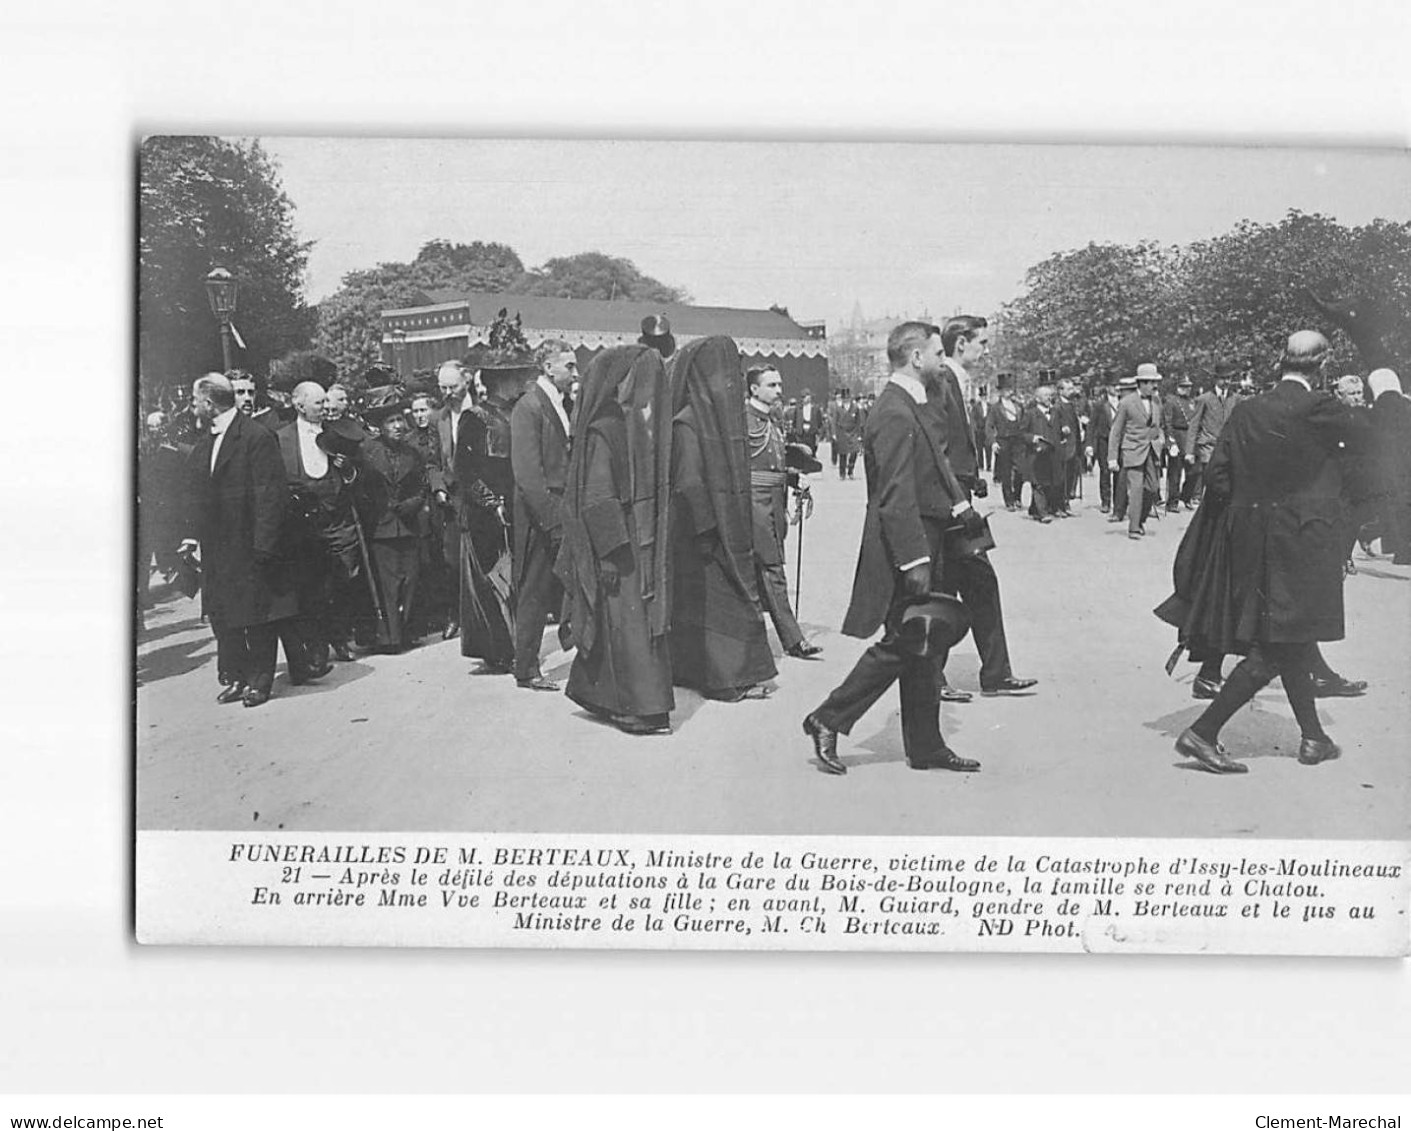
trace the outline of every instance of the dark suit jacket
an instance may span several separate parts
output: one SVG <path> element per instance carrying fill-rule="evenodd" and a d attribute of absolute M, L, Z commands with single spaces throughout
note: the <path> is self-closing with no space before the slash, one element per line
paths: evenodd
<path fill-rule="evenodd" d="M 1227 651 L 1241 651 L 1251 642 L 1296 643 L 1343 638 L 1343 543 L 1341 535 L 1341 444 L 1350 442 L 1356 451 L 1361 439 L 1351 410 L 1329 393 L 1308 391 L 1295 381 L 1281 380 L 1272 392 L 1242 402 L 1231 411 L 1206 471 L 1206 493 L 1227 502 L 1223 534 L 1227 568 L 1215 570 L 1198 606 L 1206 610 L 1196 635 L 1217 642 Z"/>
<path fill-rule="evenodd" d="M 1110 433 L 1115 416 L 1115 409 L 1106 395 L 1093 400 L 1085 444 L 1092 449 L 1095 460 L 1105 467 L 1108 459 Z"/>
<path fill-rule="evenodd" d="M 897 591 L 898 569 L 920 559 L 930 558 L 933 582 L 941 576 L 943 534 L 955 506 L 966 498 L 947 461 L 940 414 L 915 402 L 899 385 L 888 383 L 878 396 L 864 429 L 863 452 L 868 491 L 868 503 L 853 590 L 842 632 L 857 637 L 869 637 L 884 623 Z"/>
<path fill-rule="evenodd" d="M 237 412 L 228 426 L 213 470 L 211 466 L 212 436 L 208 431 L 199 439 L 190 457 L 190 527 L 201 548 L 204 610 L 219 629 L 263 624 L 294 615 L 298 612 L 292 584 L 287 584 L 279 563 L 283 548 L 282 533 L 288 494 L 283 463 L 274 433 Z"/>
<path fill-rule="evenodd" d="M 1062 459 L 1059 410 L 1056 403 L 1050 406 L 1046 417 L 1036 403 L 1028 406 L 1021 417 L 1022 437 L 1025 443 L 1024 470 L 1026 476 L 1031 482 L 1044 486 L 1054 486 L 1058 481 L 1058 469 Z"/>
<path fill-rule="evenodd" d="M 945 453 L 955 475 L 962 480 L 973 480 L 978 474 L 978 452 L 974 434 L 971 427 L 969 408 L 966 404 L 956 375 L 948 365 L 943 365 L 938 376 L 939 392 L 930 399 L 942 415 L 942 427 L 946 442 Z"/>
<path fill-rule="evenodd" d="M 815 448 L 826 427 L 825 421 L 826 407 L 811 403 L 811 418 L 806 423 L 803 418 L 803 407 L 802 402 L 794 408 L 787 422 L 788 439 L 809 444 Z"/>
<path fill-rule="evenodd" d="M 514 550 L 517 562 L 521 562 L 535 534 L 556 543 L 561 536 L 569 449 L 569 438 L 548 394 L 536 382 L 515 404 L 510 416 L 510 455 L 515 487 L 513 508 Z"/>
<path fill-rule="evenodd" d="M 1072 403 L 1060 397 L 1055 399 L 1053 413 L 1059 429 L 1058 446 L 1060 460 L 1065 462 L 1072 459 L 1076 456 L 1081 438 L 1081 426 L 1078 419 L 1078 408 Z"/>

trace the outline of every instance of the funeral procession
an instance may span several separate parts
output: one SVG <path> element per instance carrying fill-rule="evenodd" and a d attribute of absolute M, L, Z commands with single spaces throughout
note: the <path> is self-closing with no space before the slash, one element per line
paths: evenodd
<path fill-rule="evenodd" d="M 1192 150 L 1142 189 L 1115 176 L 1124 153 L 1020 152 L 1030 177 L 1008 176 L 985 147 L 692 143 L 494 142 L 153 136 L 139 145 L 134 553 L 136 808 L 139 829 L 181 829 L 1404 838 L 1411 827 L 1411 685 L 1411 165 L 1348 154 Z M 1164 208 L 1121 204 L 1149 190 Z M 1047 211 L 1045 184 L 1068 185 Z"/>

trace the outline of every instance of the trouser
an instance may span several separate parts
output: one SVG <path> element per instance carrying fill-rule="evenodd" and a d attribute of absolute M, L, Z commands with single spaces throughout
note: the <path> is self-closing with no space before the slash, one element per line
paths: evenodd
<path fill-rule="evenodd" d="M 1142 529 L 1155 500 L 1159 484 L 1155 456 L 1150 454 L 1143 465 L 1123 468 L 1122 476 L 1125 482 L 1129 532 L 1136 532 Z"/>
<path fill-rule="evenodd" d="M 990 471 L 992 467 L 991 449 L 989 445 L 983 442 L 983 429 L 976 429 L 976 437 L 979 442 L 979 450 L 977 454 L 978 460 L 978 470 L 985 471 Z"/>
<path fill-rule="evenodd" d="M 1064 495 L 1065 509 L 1067 509 L 1067 502 L 1077 497 L 1079 493 L 1079 487 L 1082 474 L 1082 459 L 1080 455 L 1074 455 L 1065 462 L 1065 488 Z"/>
<path fill-rule="evenodd" d="M 1169 455 L 1166 473 L 1166 504 L 1169 510 L 1175 508 L 1181 499 L 1188 501 L 1189 481 L 1189 474 L 1185 475 L 1186 482 L 1183 489 L 1183 475 L 1186 466 L 1181 455 Z"/>
<path fill-rule="evenodd" d="M 267 693 L 271 691 L 281 631 L 290 626 L 287 619 L 267 623 L 244 626 L 213 626 L 217 643 L 217 676 L 220 683 L 240 683 Z"/>
<path fill-rule="evenodd" d="M 1277 675 L 1281 678 L 1285 692 L 1304 738 L 1322 738 L 1326 736 L 1318 719 L 1313 686 L 1313 673 L 1321 668 L 1327 670 L 1316 643 L 1259 644 L 1236 666 L 1209 707 L 1192 726 L 1192 730 L 1209 742 L 1215 742 L 1222 726 Z"/>
<path fill-rule="evenodd" d="M 756 558 L 756 570 L 761 603 L 771 618 L 782 646 L 786 651 L 803 642 L 804 637 L 789 601 L 786 569 L 783 560 L 767 564 Z"/>
<path fill-rule="evenodd" d="M 1097 464 L 1100 500 L 1103 511 L 1111 510 L 1113 505 L 1114 483 L 1115 476 L 1107 465 L 1106 460 L 1095 456 L 1095 460 Z"/>
<path fill-rule="evenodd" d="M 1021 482 L 1017 458 L 1020 443 L 1016 440 L 1003 440 L 998 443 L 995 457 L 994 478 L 1001 488 L 1003 499 L 1007 507 L 1019 504 L 1021 490 Z"/>
<path fill-rule="evenodd" d="M 896 647 L 895 631 L 904 605 L 893 604 L 883 638 L 864 652 L 843 682 L 833 690 L 813 715 L 828 728 L 846 734 L 894 682 L 899 684 L 904 754 L 908 761 L 923 759 L 945 748 L 939 720 L 938 674 L 945 658 L 921 659 L 901 651 Z"/>
<path fill-rule="evenodd" d="M 835 461 L 838 468 L 840 478 L 853 478 L 857 457 L 857 449 L 853 448 L 838 455 Z"/>
<path fill-rule="evenodd" d="M 971 616 L 971 629 L 980 659 L 980 683 L 982 689 L 993 689 L 1012 675 L 1002 612 L 998 580 L 992 565 L 984 555 L 947 560 L 943 567 L 941 588 L 943 592 L 959 596 Z"/>
<path fill-rule="evenodd" d="M 518 581 L 516 600 L 514 671 L 516 679 L 523 681 L 541 676 L 540 655 L 543 633 L 550 615 L 559 611 L 563 602 L 562 586 L 552 570 L 559 550 L 558 542 L 542 532 L 531 531 L 523 562 L 514 562 L 514 573 Z"/>

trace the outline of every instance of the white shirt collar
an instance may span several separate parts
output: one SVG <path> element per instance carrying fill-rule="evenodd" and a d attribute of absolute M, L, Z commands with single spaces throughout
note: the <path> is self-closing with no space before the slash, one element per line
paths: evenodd
<path fill-rule="evenodd" d="M 213 418 L 211 425 L 211 430 L 213 435 L 221 435 L 226 431 L 238 410 L 234 407 L 220 413 Z"/>
<path fill-rule="evenodd" d="M 554 384 L 547 376 L 541 373 L 537 379 L 536 383 L 545 393 L 554 407 L 564 429 L 566 436 L 571 431 L 566 409 L 563 404 L 563 397 Z"/>
<path fill-rule="evenodd" d="M 317 434 L 322 431 L 322 427 L 321 423 L 313 423 L 302 417 L 295 418 L 299 431 L 306 434 Z"/>
<path fill-rule="evenodd" d="M 925 404 L 927 400 L 927 395 L 925 387 L 921 380 L 907 373 L 895 370 L 890 377 L 890 382 L 899 386 L 918 404 Z"/>
<path fill-rule="evenodd" d="M 1311 387 L 1309 383 L 1303 376 L 1297 374 L 1287 373 L 1281 375 L 1281 380 L 1286 381 L 1293 381 L 1303 386 L 1305 390 L 1311 391 Z"/>

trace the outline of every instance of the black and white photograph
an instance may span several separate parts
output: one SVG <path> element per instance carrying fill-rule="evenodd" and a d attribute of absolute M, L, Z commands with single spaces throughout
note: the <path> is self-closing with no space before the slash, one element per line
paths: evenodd
<path fill-rule="evenodd" d="M 1139 916 L 1220 916 L 1219 882 L 1250 873 L 1245 896 L 1307 898 L 1306 921 L 1325 914 L 1311 877 L 1401 879 L 1411 807 L 1404 670 L 1411 574 L 1411 405 L 1401 379 L 1411 353 L 1411 166 L 1404 153 L 1314 149 L 149 135 L 138 149 L 139 374 L 136 641 L 137 830 L 235 833 L 228 861 L 278 863 L 287 895 L 335 906 L 363 882 L 381 907 L 425 907 L 402 873 L 349 873 L 347 864 L 431 864 L 447 910 L 484 860 L 466 849 L 309 850 L 302 834 L 405 833 L 659 836 L 640 859 L 606 847 L 495 852 L 499 863 L 660 870 L 720 867 L 725 885 L 764 892 L 764 910 L 800 912 L 794 933 L 826 934 L 827 891 L 887 890 L 843 849 L 770 857 L 821 875 L 789 897 L 709 847 L 711 837 L 906 838 L 880 870 L 943 873 L 899 890 L 961 897 L 881 900 L 893 924 L 846 919 L 847 935 L 952 935 L 968 917 L 981 933 L 1074 934 L 1020 895 L 1105 896 L 1144 868 L 1041 854 L 1026 878 L 984 875 L 988 855 L 947 852 L 959 837 L 1163 841 L 1174 851 Z M 684 932 L 788 933 L 787 920 L 709 914 L 756 898 L 685 898 Z M 1206 841 L 1301 842 L 1310 856 L 1207 866 L 1194 846 Z M 582 929 L 556 912 L 584 901 L 498 897 L 520 928 Z M 245 902 L 286 914 L 279 887 L 254 886 Z M 1342 861 L 1336 844 L 1388 850 L 1384 863 Z"/>

